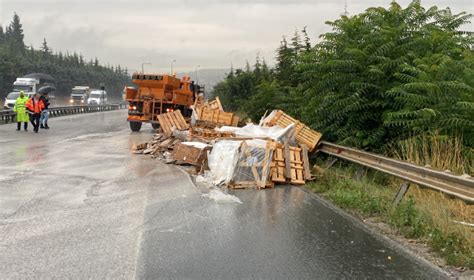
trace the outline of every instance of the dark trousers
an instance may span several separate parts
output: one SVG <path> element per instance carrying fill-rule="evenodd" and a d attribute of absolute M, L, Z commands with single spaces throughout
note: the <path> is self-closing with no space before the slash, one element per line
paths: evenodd
<path fill-rule="evenodd" d="M 37 132 L 39 130 L 40 120 L 41 114 L 37 113 L 33 114 L 30 115 L 30 120 L 33 126 L 35 132 Z"/>
<path fill-rule="evenodd" d="M 17 122 L 17 130 L 20 130 L 21 128 L 21 122 Z M 28 124 L 28 122 L 24 122 L 24 130 L 27 130 Z"/>

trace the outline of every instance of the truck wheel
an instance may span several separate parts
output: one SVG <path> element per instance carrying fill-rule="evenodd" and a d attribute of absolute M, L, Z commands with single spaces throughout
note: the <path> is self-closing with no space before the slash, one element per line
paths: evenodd
<path fill-rule="evenodd" d="M 154 128 L 155 130 L 160 128 L 160 124 L 158 123 L 152 123 L 153 130 Z"/>
<path fill-rule="evenodd" d="M 132 121 L 129 122 L 130 128 L 131 130 L 135 132 L 136 132 L 140 131 L 142 124 L 141 122 L 130 122 Z"/>

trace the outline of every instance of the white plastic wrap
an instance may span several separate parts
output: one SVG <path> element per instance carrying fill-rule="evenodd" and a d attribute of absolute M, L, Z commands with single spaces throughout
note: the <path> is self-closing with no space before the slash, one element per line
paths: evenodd
<path fill-rule="evenodd" d="M 181 144 L 195 147 L 195 148 L 202 149 L 209 147 L 209 145 L 201 142 L 181 142 Z"/>
<path fill-rule="evenodd" d="M 295 126 L 296 125 L 292 124 L 285 128 L 278 126 L 268 127 L 264 127 L 252 124 L 248 124 L 241 128 L 222 127 L 218 130 L 221 132 L 227 132 L 229 131 L 234 133 L 237 137 L 256 138 L 269 138 L 282 143 L 284 142 L 286 138 L 291 138 L 293 134 Z"/>
<path fill-rule="evenodd" d="M 214 144 L 211 152 L 208 157 L 208 164 L 210 171 L 210 175 L 213 184 L 217 185 L 222 184 L 228 184 L 232 178 L 238 157 L 239 148 L 242 141 L 222 140 L 224 141 L 219 141 Z"/>
<path fill-rule="evenodd" d="M 218 132 L 234 132 L 240 129 L 239 127 L 227 126 L 223 126 L 221 127 L 217 127 L 214 129 Z"/>
<path fill-rule="evenodd" d="M 263 116 L 259 123 L 260 126 L 266 126 L 268 122 L 270 122 L 275 116 L 277 112 L 277 110 L 273 110 L 270 114 L 263 118 Z"/>

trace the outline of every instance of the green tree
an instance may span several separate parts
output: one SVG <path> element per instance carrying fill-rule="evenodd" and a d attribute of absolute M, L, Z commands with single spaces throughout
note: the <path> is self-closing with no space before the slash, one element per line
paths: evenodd
<path fill-rule="evenodd" d="M 19 17 L 15 12 L 11 23 L 7 28 L 6 35 L 6 37 L 10 44 L 11 49 L 16 51 L 20 51 L 21 52 L 25 50 L 24 39 L 23 28 Z"/>
<path fill-rule="evenodd" d="M 47 43 L 46 38 L 44 38 L 40 49 L 44 56 L 48 56 L 51 55 L 52 51 L 49 47 Z"/>
<path fill-rule="evenodd" d="M 301 90 L 310 100 L 309 105 L 302 109 L 306 120 L 312 120 L 314 127 L 324 132 L 328 138 L 345 144 L 365 148 L 380 148 L 392 140 L 423 131 L 441 130 L 449 133 L 460 132 L 464 134 L 466 141 L 472 141 L 473 120 L 472 113 L 474 102 L 473 89 L 464 74 L 472 70 L 472 36 L 458 30 L 471 17 L 465 13 L 454 15 L 447 9 L 443 10 L 433 7 L 427 10 L 422 7 L 419 1 L 414 1 L 404 10 L 396 2 L 392 2 L 389 9 L 380 8 L 369 8 L 364 13 L 351 17 L 343 16 L 336 21 L 326 23 L 333 27 L 333 31 L 321 35 L 323 41 L 315 46 L 314 50 L 304 56 L 304 62 L 300 67 L 305 81 Z"/>
<path fill-rule="evenodd" d="M 5 34 L 2 26 L 0 24 L 0 45 L 4 43 L 5 39 Z"/>

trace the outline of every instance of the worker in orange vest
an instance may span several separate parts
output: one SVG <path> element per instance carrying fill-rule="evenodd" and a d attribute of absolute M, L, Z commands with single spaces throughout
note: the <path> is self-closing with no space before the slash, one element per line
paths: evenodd
<path fill-rule="evenodd" d="M 44 109 L 44 104 L 42 100 L 40 98 L 41 95 L 37 92 L 33 97 L 28 100 L 25 106 L 26 106 L 27 110 L 30 115 L 30 120 L 34 128 L 34 133 L 38 133 L 40 122 L 40 120 L 41 114 Z"/>

